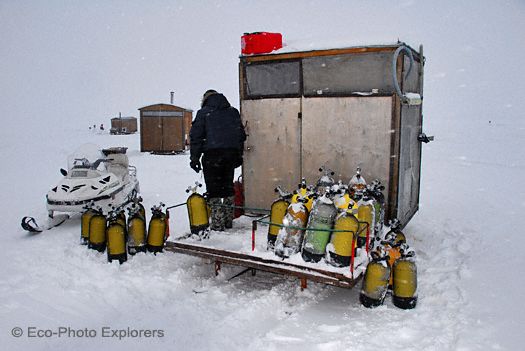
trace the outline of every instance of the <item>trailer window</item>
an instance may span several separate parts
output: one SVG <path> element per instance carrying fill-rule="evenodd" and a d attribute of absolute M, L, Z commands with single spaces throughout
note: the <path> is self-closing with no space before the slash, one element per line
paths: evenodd
<path fill-rule="evenodd" d="M 300 64 L 297 60 L 293 62 L 284 62 L 246 65 L 246 95 L 249 97 L 266 97 L 270 96 L 274 97 L 285 96 L 287 97 L 300 95 Z"/>
<path fill-rule="evenodd" d="M 391 65 L 392 53 L 360 53 L 362 54 L 346 55 L 322 56 L 307 58 L 303 59 L 303 74 L 304 96 L 337 95 L 369 94 L 373 92 L 377 93 L 388 94 L 394 91 L 391 74 Z"/>

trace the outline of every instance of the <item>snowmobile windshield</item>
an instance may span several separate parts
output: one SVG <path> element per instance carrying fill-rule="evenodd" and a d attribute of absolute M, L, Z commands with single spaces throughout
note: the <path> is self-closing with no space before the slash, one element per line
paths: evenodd
<path fill-rule="evenodd" d="M 70 155 L 68 157 L 68 168 L 70 171 L 74 170 L 79 171 L 83 170 L 92 169 L 104 170 L 105 166 L 104 162 L 99 161 L 105 158 L 101 151 L 101 148 L 95 144 L 88 143 L 82 145 Z"/>

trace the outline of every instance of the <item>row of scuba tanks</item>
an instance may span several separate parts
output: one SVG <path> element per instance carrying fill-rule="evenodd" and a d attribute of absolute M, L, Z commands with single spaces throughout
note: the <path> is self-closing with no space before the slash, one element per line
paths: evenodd
<path fill-rule="evenodd" d="M 134 255 L 139 252 L 162 252 L 166 240 L 169 235 L 169 218 L 162 208 L 166 206 L 162 203 L 151 208 L 152 213 L 148 228 L 146 231 L 146 212 L 139 197 L 125 208 L 112 208 L 106 216 L 101 208 L 91 204 L 87 206 L 81 217 L 81 243 L 96 251 L 102 252 L 106 251 L 109 263 L 116 259 L 121 263 L 127 261 L 128 255 Z M 126 209 L 128 213 L 127 219 L 125 213 Z"/>
<path fill-rule="evenodd" d="M 305 262 L 324 262 L 337 267 L 350 267 L 352 275 L 359 264 L 361 271 L 366 269 L 360 296 L 361 303 L 367 307 L 374 307 L 382 304 L 388 292 L 392 292 L 394 305 L 406 309 L 415 307 L 417 300 L 417 272 L 414 259 L 414 253 L 408 246 L 398 220 L 392 220 L 388 229 L 383 227 L 384 217 L 385 199 L 383 194 L 384 186 L 377 180 L 367 184 L 359 168 L 348 184 L 336 183 L 332 177 L 334 172 L 325 168 L 319 168 L 322 175 L 315 186 L 307 186 L 304 178 L 293 193 L 284 192 L 279 186 L 275 189 L 280 197 L 272 203 L 268 233 L 268 249 L 283 259 L 299 253 Z"/>
<path fill-rule="evenodd" d="M 368 186 L 359 168 L 348 185 L 341 182 L 336 183 L 332 177 L 334 172 L 324 168 L 320 168 L 322 175 L 315 186 L 307 186 L 304 177 L 294 193 L 286 193 L 279 187 L 275 188 L 280 197 L 272 203 L 270 215 L 270 223 L 268 231 L 268 247 L 279 257 L 286 258 L 300 252 L 304 262 L 318 262 L 323 259 L 328 263 L 338 267 L 342 267 L 351 265 L 352 252 L 362 254 L 362 250 L 368 251 L 371 238 L 381 231 L 384 215 L 384 197 L 382 192 L 384 188 L 377 179 Z"/>
<path fill-rule="evenodd" d="M 105 215 L 101 207 L 96 207 L 93 202 L 86 207 L 81 218 L 81 243 L 99 252 L 107 252 L 108 261 L 118 260 L 121 264 L 127 260 L 128 255 L 134 255 L 139 252 L 162 252 L 166 241 L 169 236 L 169 209 L 162 203 L 151 208 L 151 218 L 147 227 L 146 212 L 141 198 L 137 197 L 124 206 L 113 208 Z M 203 236 L 208 232 L 210 209 L 207 205 L 206 199 L 196 190 L 203 185 L 197 181 L 194 186 L 189 186 L 186 190 L 189 195 L 185 203 L 174 206 L 186 205 L 190 221 L 191 234 Z M 128 214 L 126 219 L 126 209 Z"/>
<path fill-rule="evenodd" d="M 384 237 L 376 236 L 374 248 L 370 252 L 370 261 L 367 266 L 363 280 L 360 296 L 360 302 L 366 307 L 376 307 L 382 305 L 388 293 L 391 293 L 394 305 L 403 309 L 411 309 L 415 307 L 417 303 L 417 269 L 415 261 L 415 253 L 408 245 L 404 234 L 400 229 L 400 225 L 399 220 L 395 219 L 389 223 L 390 229 Z"/>

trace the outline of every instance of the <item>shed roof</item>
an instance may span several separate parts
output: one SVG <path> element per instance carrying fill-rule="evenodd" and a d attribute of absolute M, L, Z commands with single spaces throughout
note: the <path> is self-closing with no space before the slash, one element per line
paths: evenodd
<path fill-rule="evenodd" d="M 143 107 L 138 109 L 140 111 L 181 111 L 193 112 L 193 110 L 189 109 L 188 109 L 174 105 L 162 103 L 157 103 L 159 104 L 155 104 Z"/>
<path fill-rule="evenodd" d="M 135 120 L 138 118 L 131 116 L 127 116 L 129 117 L 114 117 L 110 119 L 112 120 Z"/>

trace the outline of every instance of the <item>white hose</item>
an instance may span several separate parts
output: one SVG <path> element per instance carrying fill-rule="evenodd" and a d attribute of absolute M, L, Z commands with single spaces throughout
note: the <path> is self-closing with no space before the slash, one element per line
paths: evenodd
<path fill-rule="evenodd" d="M 407 78 L 412 68 L 414 61 L 413 55 L 411 50 L 407 46 L 401 45 L 403 46 L 398 47 L 394 53 L 392 63 L 392 73 L 393 81 L 396 92 L 400 98 L 402 102 L 406 102 L 406 96 L 401 90 L 397 78 L 397 61 L 399 54 L 403 51 L 407 53 L 409 57 L 410 61 L 410 65 L 405 76 L 405 80 Z"/>

